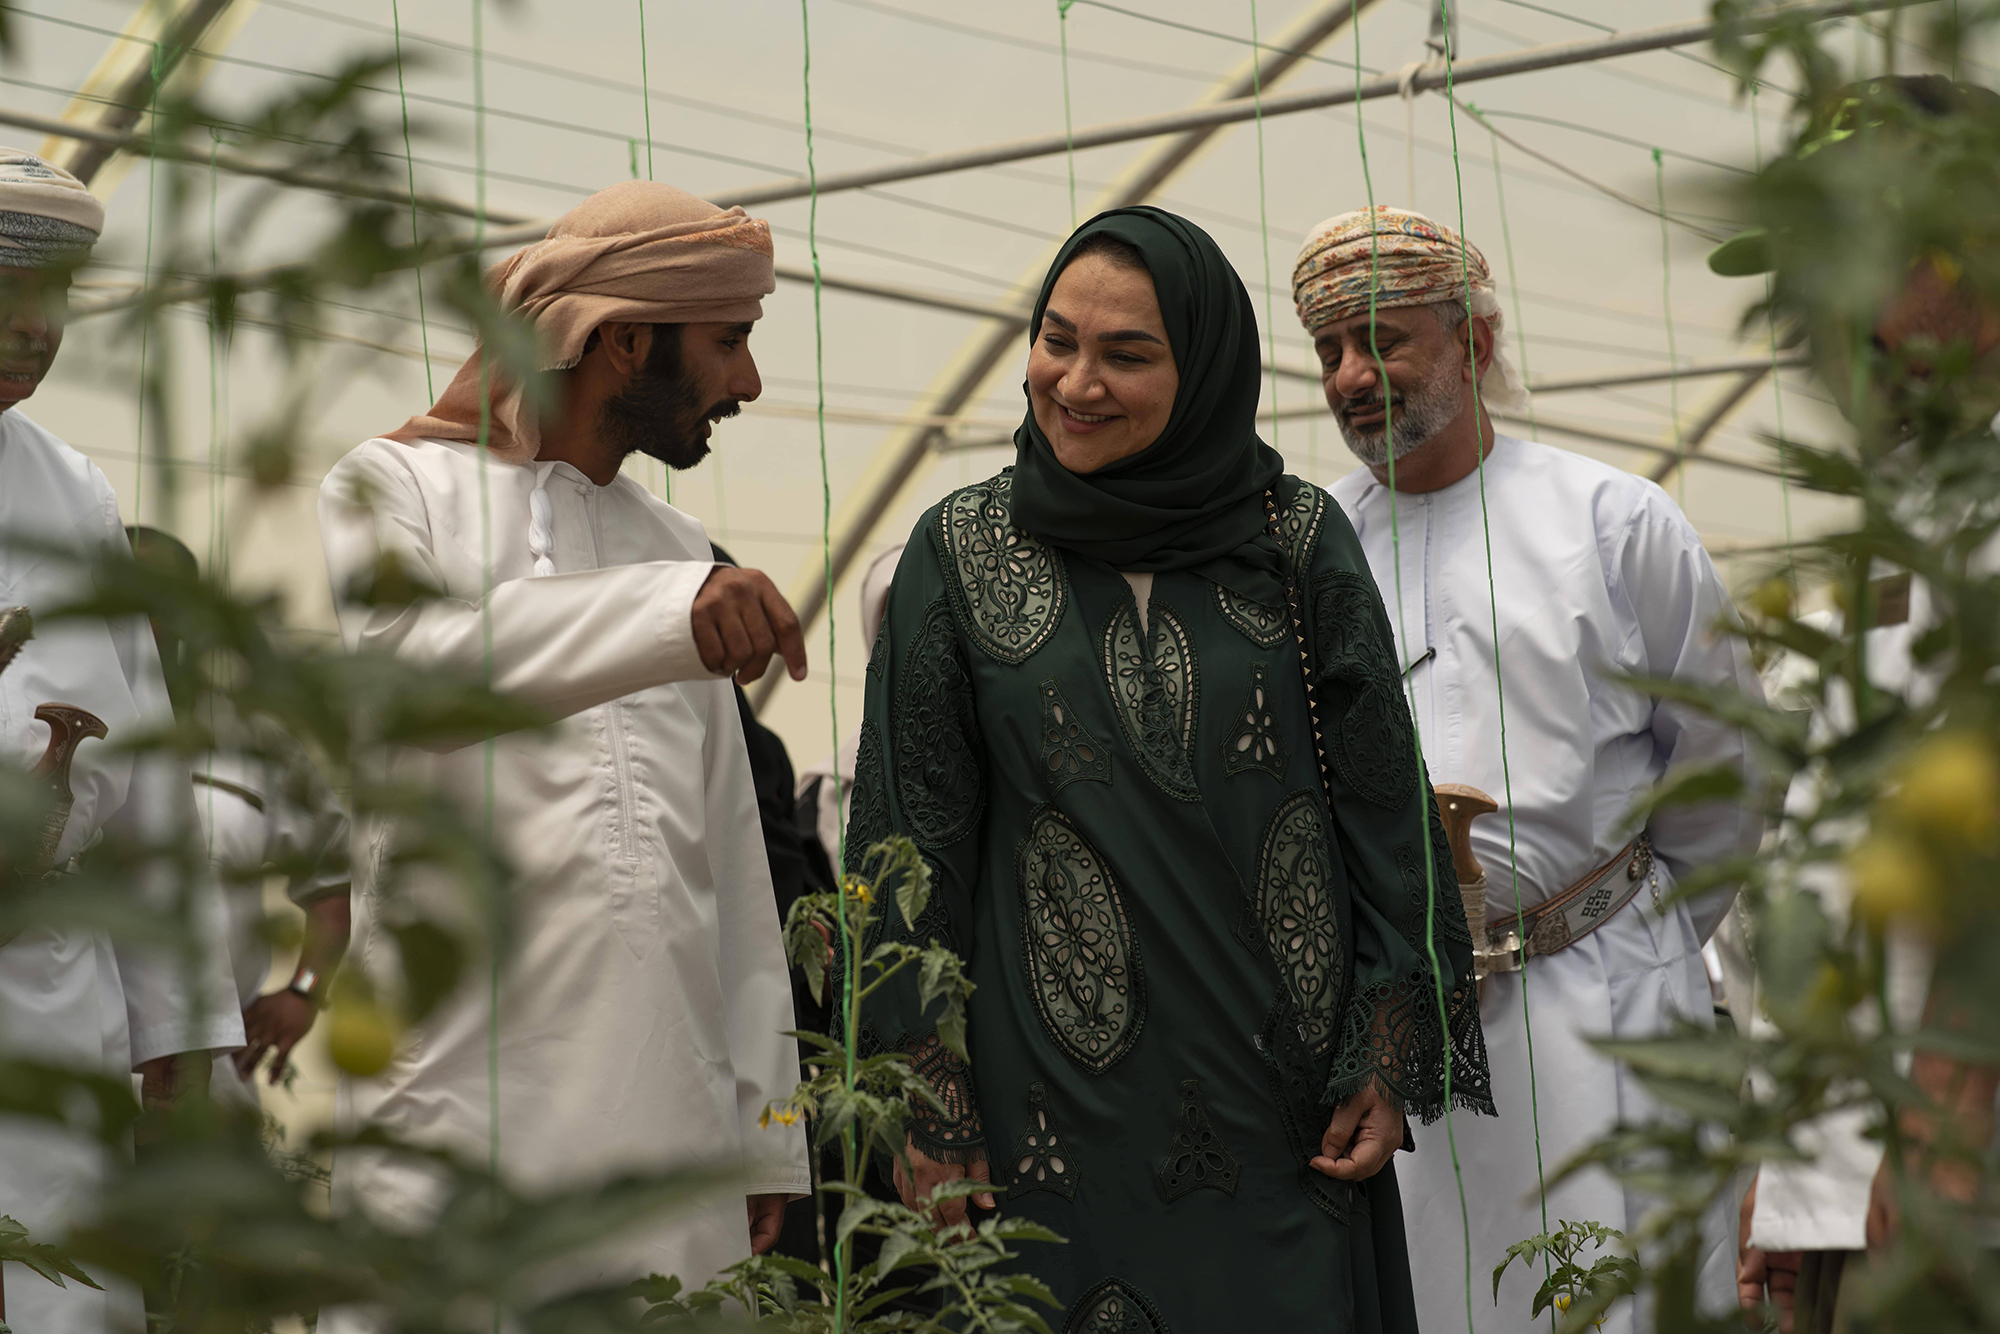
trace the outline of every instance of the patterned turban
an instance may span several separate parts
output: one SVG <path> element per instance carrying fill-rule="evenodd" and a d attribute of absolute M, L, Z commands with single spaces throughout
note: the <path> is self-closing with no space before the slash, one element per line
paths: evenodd
<path fill-rule="evenodd" d="M 0 147 L 0 267 L 43 268 L 83 259 L 100 234 L 104 223 L 104 207 L 82 182 L 64 170 L 22 150 Z"/>
<path fill-rule="evenodd" d="M 1505 350 L 1504 321 L 1485 256 L 1450 229 L 1420 214 L 1385 206 L 1333 216 L 1313 228 L 1298 255 L 1293 272 L 1294 306 L 1308 333 L 1369 310 L 1371 287 L 1378 311 L 1450 302 L 1464 307 L 1469 279 L 1472 313 L 1487 319 L 1494 335 L 1493 357 L 1478 389 L 1484 406 L 1511 414 L 1527 410 L 1527 391 Z"/>
<path fill-rule="evenodd" d="M 517 252 L 485 275 L 503 306 L 533 323 L 542 371 L 576 366 L 597 326 L 608 321 L 663 324 L 749 322 L 762 317 L 761 298 L 775 290 L 774 253 L 769 225 L 736 207 L 725 210 L 675 187 L 648 181 L 627 181 L 598 192 L 557 220 L 544 239 Z M 413 417 L 387 437 L 408 443 L 425 438 L 477 440 L 482 350 L 467 360 L 429 413 Z M 540 445 L 539 421 L 526 404 L 522 386 L 488 376 L 492 403 L 486 442 L 495 456 L 518 464 L 536 459 Z"/>

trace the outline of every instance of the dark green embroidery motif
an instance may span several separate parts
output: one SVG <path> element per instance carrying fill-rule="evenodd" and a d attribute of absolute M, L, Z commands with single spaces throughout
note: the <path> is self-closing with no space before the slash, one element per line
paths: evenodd
<path fill-rule="evenodd" d="M 1028 1121 L 1015 1147 L 1008 1186 L 1010 1199 L 1038 1190 L 1051 1192 L 1073 1200 L 1079 1174 L 1067 1140 L 1055 1123 L 1043 1083 L 1030 1084 L 1027 1095 Z"/>
<path fill-rule="evenodd" d="M 1214 1128 L 1197 1079 L 1187 1079 L 1181 1083 L 1181 1104 L 1177 1127 L 1167 1156 L 1156 1166 L 1156 1173 L 1165 1201 L 1170 1203 L 1197 1189 L 1210 1188 L 1234 1196 L 1240 1177 L 1240 1165 Z"/>
<path fill-rule="evenodd" d="M 1041 682 L 1041 773 L 1053 793 L 1071 781 L 1084 780 L 1107 783 L 1111 781 L 1110 753 L 1104 744 L 1085 729 L 1054 679 Z"/>
<path fill-rule="evenodd" d="M 892 722 L 898 796 L 912 835 L 919 844 L 942 847 L 965 837 L 976 828 L 984 800 L 984 762 L 973 703 L 971 678 L 943 598 L 933 601 L 910 644 Z"/>
<path fill-rule="evenodd" d="M 888 836 L 891 829 L 887 801 L 888 797 L 880 737 L 872 720 L 863 720 L 858 744 L 855 783 L 850 801 L 849 820 L 844 839 L 844 870 L 850 874 L 857 873 L 868 849 Z"/>
<path fill-rule="evenodd" d="M 1115 1278 L 1107 1278 L 1091 1289 L 1072 1306 L 1060 1334 L 1169 1334 L 1169 1327 L 1155 1306 L 1135 1289 Z"/>
<path fill-rule="evenodd" d="M 1287 753 L 1277 722 L 1274 703 L 1268 686 L 1266 664 L 1255 660 L 1251 667 L 1251 682 L 1244 702 L 1237 712 L 1237 726 L 1223 745 L 1223 764 L 1225 773 L 1232 776 L 1255 769 L 1263 771 L 1282 781 Z"/>
<path fill-rule="evenodd" d="M 1218 609 L 1223 618 L 1261 648 L 1273 648 L 1289 639 L 1293 630 L 1287 608 L 1262 605 L 1218 584 L 1212 586 Z"/>
<path fill-rule="evenodd" d="M 1024 954 L 1030 974 L 1030 992 L 1045 1030 L 1073 1061 L 1090 1073 L 1102 1074 L 1132 1049 L 1143 1023 L 1144 987 L 1137 946 L 1109 867 L 1066 818 L 1049 806 L 1035 815 L 1018 857 Z"/>
<path fill-rule="evenodd" d="M 1313 604 L 1315 661 L 1323 686 L 1323 708 L 1330 756 L 1343 781 L 1363 798 L 1391 810 L 1404 809 L 1416 791 L 1413 729 L 1398 683 L 1377 601 L 1368 582 L 1355 572 L 1341 571 L 1325 575 L 1315 583 Z"/>
<path fill-rule="evenodd" d="M 1045 543 L 1011 526 L 1011 477 L 1003 474 L 954 493 L 940 513 L 940 545 L 957 577 L 954 581 L 973 639 L 986 652 L 1004 663 L 1019 664 L 1040 648 L 1053 633 L 1062 616 L 1067 596 L 1060 558 Z"/>
<path fill-rule="evenodd" d="M 1295 477 L 1285 475 L 1278 485 L 1278 511 L 1280 534 L 1290 569 L 1302 573 L 1310 569 L 1312 555 L 1323 526 L 1325 495 L 1317 488 Z"/>
<path fill-rule="evenodd" d="M 1102 647 L 1105 668 L 1124 734 L 1148 776 L 1169 795 L 1185 801 L 1199 801 L 1191 760 L 1198 684 L 1196 664 L 1190 639 L 1176 614 L 1156 599 L 1149 610 L 1149 632 L 1142 639 L 1134 601 L 1128 596 L 1108 621 Z"/>
<path fill-rule="evenodd" d="M 1456 876 L 1448 845 L 1441 838 L 1434 840 L 1432 873 L 1428 877 L 1419 851 L 1409 843 L 1398 844 L 1394 853 L 1409 905 L 1409 915 L 1403 934 L 1418 950 L 1424 947 L 1428 922 L 1433 926 L 1438 937 L 1469 946 L 1472 941 L 1456 886 Z M 1431 914 L 1429 889 L 1433 875 L 1438 889 L 1435 914 Z"/>
<path fill-rule="evenodd" d="M 878 679 L 882 679 L 886 671 L 890 651 L 889 636 L 885 617 L 884 622 L 878 629 L 866 668 L 868 674 Z"/>
<path fill-rule="evenodd" d="M 1346 968 L 1333 895 L 1334 873 L 1317 791 L 1302 791 L 1285 800 L 1267 826 L 1260 860 L 1259 905 L 1267 946 L 1298 1014 L 1302 1038 L 1315 1055 L 1325 1050 L 1335 1035 Z"/>

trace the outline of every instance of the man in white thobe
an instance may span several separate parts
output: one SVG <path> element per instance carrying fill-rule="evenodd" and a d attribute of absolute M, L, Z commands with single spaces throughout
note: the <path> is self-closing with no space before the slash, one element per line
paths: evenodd
<path fill-rule="evenodd" d="M 1674 884 L 1691 870 L 1755 846 L 1761 821 L 1729 802 L 1661 810 L 1639 831 L 1626 818 L 1667 771 L 1726 764 L 1750 776 L 1748 743 L 1738 732 L 1621 684 L 1621 675 L 1672 679 L 1760 692 L 1743 643 L 1718 629 L 1733 613 L 1730 601 L 1693 528 L 1658 486 L 1601 462 L 1494 431 L 1486 408 L 1519 409 L 1526 393 L 1499 348 L 1501 316 L 1484 259 L 1448 229 L 1418 215 L 1381 207 L 1322 222 L 1303 247 L 1293 276 L 1297 308 L 1322 362 L 1326 396 L 1351 450 L 1366 464 L 1331 487 L 1358 533 L 1389 612 L 1431 780 L 1481 788 L 1502 808 L 1473 822 L 1472 846 L 1487 873 L 1489 942 L 1500 944 L 1523 908 L 1535 958 L 1485 981 L 1481 1011 L 1499 1118 L 1452 1117 L 1472 1249 L 1474 1327 L 1497 1334 L 1525 1329 L 1540 1273 L 1513 1266 L 1494 1304 L 1487 1279 L 1512 1244 L 1545 1230 L 1540 1178 L 1615 1125 L 1658 1111 L 1631 1075 L 1590 1047 L 1589 1038 L 1656 1035 L 1677 1019 L 1713 1022 L 1702 945 L 1728 907 L 1730 891 L 1670 902 Z M 1413 1268 L 1439 1275 L 1462 1273 L 1465 1237 L 1450 1145 L 1441 1129 L 1424 1136 L 1400 1175 Z M 1648 1202 L 1595 1171 L 1546 1192 L 1546 1226 L 1591 1218 L 1636 1236 Z M 1730 1302 L 1734 1255 L 1719 1210 L 1701 1256 L 1704 1300 L 1718 1309 Z M 1417 1287 L 1423 1328 L 1462 1328 L 1466 1295 L 1456 1278 Z M 1536 908 L 1590 882 L 1611 910 L 1588 918 L 1552 910 L 1539 933 Z M 1604 1326 L 1621 1334 L 1651 1327 L 1647 1314 L 1628 1301 Z"/>
<path fill-rule="evenodd" d="M 92 562 L 127 548 L 115 496 L 105 476 L 87 459 L 24 415 L 17 405 L 35 391 L 59 349 L 69 276 L 102 228 L 102 206 L 69 174 L 18 150 L 0 149 L 0 607 L 25 606 L 42 620 L 16 659 L 0 671 L 0 764 L 26 772 L 44 755 L 51 733 L 34 711 L 52 701 L 83 707 L 106 725 L 108 739 L 81 743 L 68 778 L 75 797 L 53 863 L 61 868 L 104 835 L 159 845 L 194 826 L 187 766 L 155 751 L 135 758 L 118 745 L 171 723 L 158 655 L 145 622 L 50 618 L 45 614 L 88 595 Z M 140 1072 L 149 1102 L 206 1078 L 210 1055 L 243 1045 L 242 1028 L 229 985 L 220 903 L 211 881 L 179 886 L 164 868 L 133 887 L 165 915 L 187 888 L 188 920 L 208 946 L 194 969 L 79 926 L 32 925 L 0 946 L 0 1054 L 118 1076 Z M 98 1144 L 43 1122 L 0 1116 L 0 1213 L 16 1218 L 39 1240 L 60 1242 L 66 1225 L 88 1215 L 91 1189 L 107 1165 Z M 138 1293 L 120 1282 L 99 1293 L 74 1284 L 61 1290 L 16 1265 L 5 1274 L 5 1319 L 26 1334 L 99 1334 L 111 1326 L 142 1327 Z"/>
<path fill-rule="evenodd" d="M 492 836 L 517 872 L 513 952 L 501 964 L 498 1013 L 488 1009 L 485 966 L 413 1032 L 378 1078 L 344 1080 L 340 1103 L 347 1118 L 483 1158 L 497 1135 L 501 1173 L 527 1191 L 583 1187 L 616 1174 L 693 1163 L 743 1163 L 742 1191 L 647 1225 L 625 1241 L 556 1267 L 550 1290 L 616 1283 L 654 1271 L 695 1285 L 776 1239 L 785 1201 L 811 1189 L 803 1131 L 763 1116 L 799 1079 L 789 985 L 746 749 L 727 675 L 754 680 L 776 649 L 802 679 L 805 655 L 796 620 L 764 575 L 715 565 L 702 526 L 618 471 L 635 450 L 684 469 L 704 457 L 711 425 L 762 389 L 746 341 L 774 280 L 768 225 L 662 185 L 631 181 L 591 197 L 496 272 L 500 300 L 532 321 L 559 406 L 540 414 L 495 373 L 494 410 L 482 414 L 477 354 L 428 414 L 359 447 L 333 468 L 322 489 L 321 529 L 347 647 L 480 678 L 557 718 L 554 726 L 444 753 L 394 755 L 395 776 L 450 793 L 477 817 L 489 800 Z M 431 1204 L 427 1178 L 412 1166 L 344 1153 L 334 1168 L 335 1199 L 390 1219 L 420 1219 Z M 367 960 L 391 949 L 375 891 L 387 835 L 365 828 L 356 846 L 356 953 Z M 389 557 L 440 595 L 405 607 L 356 605 L 344 596 Z M 489 1040 L 497 1052 L 497 1124 L 489 1114 Z"/>

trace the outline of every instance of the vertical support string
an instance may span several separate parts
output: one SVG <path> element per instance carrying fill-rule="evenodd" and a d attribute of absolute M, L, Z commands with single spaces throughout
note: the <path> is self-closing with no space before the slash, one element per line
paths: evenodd
<path fill-rule="evenodd" d="M 1513 311 L 1515 336 L 1522 378 L 1526 382 L 1531 374 L 1521 307 L 1520 289 L 1505 199 L 1503 174 L 1500 159 L 1500 141 L 1493 127 L 1487 123 L 1490 140 L 1498 211 L 1508 269 L 1508 280 Z M 1539 436 L 1539 430 L 1533 399 L 1531 394 L 1528 400 L 1528 414 L 1531 432 Z M 1477 111 L 1468 104 L 1468 109 L 1477 117 Z M 1461 215 L 1464 209 L 1461 197 Z"/>
<path fill-rule="evenodd" d="M 1275 331 L 1266 182 L 1265 136 L 1261 108 L 1261 53 L 1256 0 L 1249 0 L 1252 47 L 1253 103 L 1256 133 L 1259 207 L 1265 302 L 1266 359 L 1270 366 L 1270 397 L 1273 413 L 1271 421 L 1271 446 L 1277 448 L 1280 420 L 1277 414 L 1279 385 L 1275 343 Z"/>
<path fill-rule="evenodd" d="M 1686 456 L 1683 429 L 1679 408 L 1678 359 L 1673 318 L 1671 290 L 1671 253 L 1662 150 L 1656 147 L 1652 151 L 1656 181 L 1656 193 L 1661 235 L 1663 316 L 1668 349 L 1670 413 L 1677 461 L 1676 476 L 1678 503 L 1685 509 Z"/>
<path fill-rule="evenodd" d="M 1482 446 L 1476 466 L 1488 587 L 1499 746 L 1508 832 L 1508 860 L 1514 900 L 1517 938 L 1526 940 L 1525 911 L 1520 881 L 1516 811 L 1511 784 L 1511 766 L 1507 745 L 1507 724 L 1492 535 L 1485 466 L 1487 453 Z M 1473 352 L 1471 320 L 1473 316 L 1462 165 L 1456 120 L 1454 27 L 1446 9 L 1445 40 L 1446 89 L 1461 248 L 1461 280 L 1464 292 L 1468 356 Z M 1534 1054 L 1528 970 L 1524 962 L 1519 975 L 1537 1181 L 1537 1198 L 1542 1234 L 1549 1232 L 1547 1179 L 1540 1127 L 1538 1082 Z M 1494 166 L 1504 244 L 1506 250 L 1525 378 L 1527 366 L 1524 333 L 1519 323 L 1519 290 L 1505 208 L 1496 136 L 1494 143 Z M 1473 391 L 1476 424 L 1485 418 L 1478 373 L 1474 375 Z M 1549 1256 L 1542 1256 L 1545 1279 L 1550 1271 Z M 1558 1315 L 1553 1306 L 1548 1313 L 1552 1330 Z M 1450 0 L 1440 0 L 1441 7 L 1448 7 Z M 1533 427 L 1532 397 L 1529 416 Z"/>
<path fill-rule="evenodd" d="M 211 579 L 220 582 L 218 563 L 222 528 L 222 431 L 220 419 L 220 374 L 218 346 L 221 336 L 216 284 L 219 272 L 218 221 L 218 174 L 216 160 L 222 133 L 210 126 L 211 143 L 208 210 L 210 295 L 208 318 L 209 439 L 208 454 L 208 518 L 207 568 Z"/>
<path fill-rule="evenodd" d="M 144 253 L 138 375 L 137 430 L 135 445 L 135 479 L 133 495 L 133 519 L 135 525 L 144 525 L 143 512 L 150 331 L 156 314 L 151 294 L 157 170 L 157 103 L 164 61 L 161 45 L 155 40 L 152 53 L 152 73 L 148 128 L 147 208 Z"/>
<path fill-rule="evenodd" d="M 641 68 L 642 104 L 646 151 L 646 180 L 654 180 L 654 146 L 650 110 L 650 91 L 649 58 L 646 23 L 645 0 L 636 0 L 639 26 L 639 52 Z M 671 505 L 673 496 L 672 469 L 661 465 L 658 461 L 648 457 L 647 474 L 652 486 Z M 633 174 L 636 179 L 636 145 L 633 151 Z"/>
<path fill-rule="evenodd" d="M 1771 362 L 1771 379 L 1775 428 L 1779 439 L 1784 439 L 1783 402 L 1775 312 L 1771 309 L 1774 293 L 1773 276 L 1767 271 L 1764 275 L 1768 345 Z M 1781 466 L 1779 472 L 1786 553 L 1795 598 L 1797 593 L 1798 581 L 1792 521 L 1792 506 L 1788 471 Z M 1759 81 L 1752 81 L 1750 105 L 1752 119 L 1754 160 L 1759 176 L 1762 170 L 1761 124 L 1758 112 Z"/>
<path fill-rule="evenodd" d="M 392 16 L 399 102 L 401 107 L 401 125 L 405 146 L 407 186 L 410 194 L 412 247 L 416 252 L 413 270 L 415 281 L 427 392 L 434 402 L 436 397 L 430 353 L 423 281 L 421 245 L 418 208 L 400 26 L 399 0 L 391 0 Z"/>
<path fill-rule="evenodd" d="M 1058 8 L 1066 147 L 1070 225 L 1073 232 L 1078 225 L 1071 97 L 1067 43 L 1067 15 L 1076 0 L 1056 0 Z"/>
<path fill-rule="evenodd" d="M 838 688 L 835 621 L 833 610 L 834 576 L 831 555 L 831 494 L 825 423 L 824 339 L 822 302 L 823 278 L 817 246 L 818 197 L 811 97 L 811 54 L 809 0 L 800 0 L 803 117 L 808 188 L 808 247 L 813 273 L 813 297 L 817 441 L 822 499 L 821 548 L 827 617 L 829 719 L 834 753 L 837 761 L 842 741 L 838 718 Z M 852 1088 L 856 1069 L 857 950 L 845 887 L 846 833 L 841 821 L 836 898 L 841 926 L 844 969 L 842 1036 L 845 1081 Z M 846 1284 L 852 1237 L 836 1242 L 833 1259 L 835 1290 L 833 1325 L 836 1331 L 846 1330 Z M 842 1132 L 843 1165 L 850 1175 L 858 1145 L 851 1121 Z M 843 798 L 838 762 L 831 773 L 836 811 L 841 808 Z"/>
<path fill-rule="evenodd" d="M 490 357 L 483 348 L 479 351 L 477 459 L 480 501 L 482 556 L 481 624 L 483 673 L 486 689 L 493 688 L 494 663 L 491 597 L 494 581 L 489 448 L 491 428 Z M 500 1057 L 499 1034 L 501 993 L 500 932 L 491 931 L 488 988 L 489 1009 L 487 1055 L 488 1074 L 489 1174 L 498 1179 L 501 1158 Z M 482 0 L 471 0 L 475 149 L 475 268 L 483 264 L 487 195 Z M 490 732 L 483 744 L 483 835 L 490 847 L 495 827 L 495 793 L 496 739 Z M 497 1300 L 492 1308 L 493 1334 L 500 1334 L 502 1311 Z"/>
<path fill-rule="evenodd" d="M 1436 943 L 1437 869 L 1428 820 L 1432 801 L 1420 727 L 1415 725 L 1414 685 L 1405 676 L 1403 685 L 1412 719 L 1412 733 L 1426 888 L 1425 941 L 1439 1014 L 1442 1043 L 1444 1121 L 1460 1210 L 1467 1331 L 1473 1332 L 1470 1223 L 1463 1173 L 1451 1114 L 1452 1052 L 1450 1023 L 1437 963 Z M 1366 141 L 1364 106 L 1360 94 L 1363 76 L 1360 24 L 1352 23 L 1357 142 L 1369 212 L 1371 263 L 1368 315 L 1370 350 L 1376 366 L 1377 388 L 1383 399 L 1383 422 L 1399 641 L 1408 644 L 1402 581 L 1399 505 L 1395 476 L 1394 398 L 1377 339 L 1377 318 L 1381 282 L 1379 226 L 1374 216 L 1375 198 Z"/>

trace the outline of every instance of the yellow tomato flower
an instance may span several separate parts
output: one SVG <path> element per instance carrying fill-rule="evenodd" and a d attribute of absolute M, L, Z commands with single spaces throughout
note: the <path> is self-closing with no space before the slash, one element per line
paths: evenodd
<path fill-rule="evenodd" d="M 1878 925 L 1891 920 L 1929 920 L 1935 907 L 1934 877 L 1922 847 L 1901 835 L 1876 833 L 1851 850 L 1846 858 L 1854 910 L 1865 920 Z"/>
<path fill-rule="evenodd" d="M 1986 739 L 1965 731 L 1941 732 L 1926 739 L 1902 765 L 1902 782 L 1888 804 L 1895 817 L 1912 830 L 1952 840 L 1962 845 L 1983 846 L 1991 842 L 2000 812 L 2000 763 Z"/>
<path fill-rule="evenodd" d="M 873 887 L 867 882 L 857 877 L 850 877 L 847 881 L 847 890 L 851 896 L 866 905 L 872 905 L 874 898 Z"/>
<path fill-rule="evenodd" d="M 350 1075 L 368 1077 L 380 1073 L 393 1059 L 396 1037 L 395 1029 L 390 1019 L 371 999 L 351 998 L 336 1002 L 329 1016 L 329 1052 L 336 1066 Z"/>

